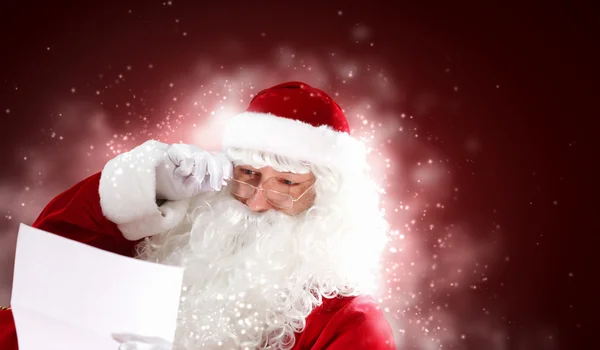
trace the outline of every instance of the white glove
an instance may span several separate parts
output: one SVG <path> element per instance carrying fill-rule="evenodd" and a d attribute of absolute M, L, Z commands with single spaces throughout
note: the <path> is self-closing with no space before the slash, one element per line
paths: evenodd
<path fill-rule="evenodd" d="M 117 350 L 172 350 L 172 344 L 164 339 L 156 337 L 152 337 L 142 336 L 134 334 L 112 334 L 112 338 L 119 342 L 120 344 Z"/>
<path fill-rule="evenodd" d="M 221 190 L 225 180 L 230 179 L 232 175 L 233 165 L 223 153 L 215 153 L 205 151 L 193 145 L 181 144 L 171 144 L 166 150 L 165 154 L 159 162 L 156 168 L 156 193 L 157 199 L 175 200 L 179 200 L 192 197 L 202 192 L 214 190 Z"/>

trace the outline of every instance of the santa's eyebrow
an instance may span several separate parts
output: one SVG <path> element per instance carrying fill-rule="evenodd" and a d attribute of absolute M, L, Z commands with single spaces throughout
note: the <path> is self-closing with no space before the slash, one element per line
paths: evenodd
<path fill-rule="evenodd" d="M 259 169 L 255 168 L 250 165 L 246 164 L 240 164 L 235 167 L 238 167 L 249 170 L 259 173 L 260 173 Z"/>
<path fill-rule="evenodd" d="M 290 176 L 294 178 L 303 178 L 305 174 L 299 174 L 288 172 L 290 173 L 282 173 L 282 175 L 285 175 Z"/>

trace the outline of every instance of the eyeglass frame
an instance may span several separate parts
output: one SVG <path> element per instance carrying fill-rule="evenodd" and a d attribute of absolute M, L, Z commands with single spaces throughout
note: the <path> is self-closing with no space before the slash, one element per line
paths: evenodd
<path fill-rule="evenodd" d="M 231 180 L 240 183 L 245 184 L 253 188 L 252 194 L 248 197 L 243 197 L 231 192 L 235 195 L 241 198 L 248 199 L 255 195 L 257 191 L 261 191 L 264 198 L 268 203 L 280 209 L 288 209 L 292 208 L 294 204 L 304 196 L 309 190 L 313 188 L 316 183 L 316 181 L 311 184 L 304 192 L 294 199 L 291 195 L 281 192 L 260 187 L 258 187 L 246 182 L 232 178 Z M 287 196 L 291 198 L 292 204 L 288 207 L 283 207 L 276 205 L 269 200 L 266 195 L 264 191 L 272 191 L 272 192 Z M 271 179 L 267 180 L 268 181 Z"/>

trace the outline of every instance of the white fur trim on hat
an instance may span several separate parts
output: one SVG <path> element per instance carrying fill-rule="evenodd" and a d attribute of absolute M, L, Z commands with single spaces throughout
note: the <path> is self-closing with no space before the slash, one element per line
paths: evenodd
<path fill-rule="evenodd" d="M 189 201 L 185 200 L 167 202 L 160 207 L 156 205 L 155 170 L 168 145 L 154 140 L 150 140 L 128 152 L 119 155 L 107 163 L 102 171 L 99 186 L 100 203 L 103 213 L 108 219 L 117 224 L 126 239 L 135 240 L 167 231 L 177 225 L 182 220 L 188 209 Z"/>
<path fill-rule="evenodd" d="M 232 147 L 258 150 L 292 158 L 298 160 L 339 169 L 359 168 L 365 165 L 366 159 L 366 152 L 364 144 L 360 141 L 345 133 L 336 131 L 327 126 L 315 127 L 307 123 L 266 113 L 244 112 L 233 117 L 227 122 L 224 132 L 222 147 L 226 149 Z"/>

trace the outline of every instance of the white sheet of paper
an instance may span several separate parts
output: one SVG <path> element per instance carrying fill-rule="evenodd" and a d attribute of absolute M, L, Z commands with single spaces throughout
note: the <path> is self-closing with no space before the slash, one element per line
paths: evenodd
<path fill-rule="evenodd" d="M 105 251 L 21 224 L 18 235 L 11 304 L 14 316 L 20 350 L 106 350 L 118 348 L 118 342 L 112 339 L 112 333 L 131 333 L 146 336 L 159 337 L 170 341 L 174 338 L 183 274 L 183 268 L 157 264 L 126 257 Z"/>

